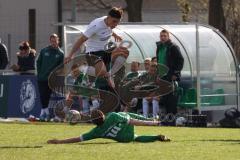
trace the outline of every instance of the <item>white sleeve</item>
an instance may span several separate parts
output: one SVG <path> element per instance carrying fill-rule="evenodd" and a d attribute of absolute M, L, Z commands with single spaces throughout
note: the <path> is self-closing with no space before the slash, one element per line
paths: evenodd
<path fill-rule="evenodd" d="M 90 23 L 87 28 L 84 32 L 83 34 L 88 38 L 95 34 L 97 32 L 97 28 L 98 28 L 96 24 L 94 23 Z"/>
<path fill-rule="evenodd" d="M 83 136 L 81 134 L 80 137 L 79 137 L 81 142 L 84 141 Z"/>
<path fill-rule="evenodd" d="M 127 124 L 131 124 L 130 123 L 131 118 L 129 117 L 127 121 Z"/>

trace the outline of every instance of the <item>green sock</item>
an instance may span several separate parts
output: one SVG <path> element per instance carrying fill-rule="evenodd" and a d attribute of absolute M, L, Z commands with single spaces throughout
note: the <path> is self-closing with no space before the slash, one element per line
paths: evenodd
<path fill-rule="evenodd" d="M 139 136 L 135 137 L 134 141 L 139 142 L 151 142 L 158 141 L 159 140 L 159 136 Z"/>

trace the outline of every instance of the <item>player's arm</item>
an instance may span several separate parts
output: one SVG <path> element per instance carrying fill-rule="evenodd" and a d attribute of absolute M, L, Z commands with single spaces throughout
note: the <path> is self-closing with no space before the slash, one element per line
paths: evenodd
<path fill-rule="evenodd" d="M 160 121 L 150 121 L 142 120 L 134 119 L 130 118 L 129 123 L 130 125 L 141 126 L 159 126 L 160 125 Z"/>
<path fill-rule="evenodd" d="M 115 122 L 119 122 L 126 123 L 130 125 L 141 126 L 158 126 L 160 123 L 160 121 L 154 121 L 140 120 L 133 118 L 130 117 L 129 113 L 125 113 L 129 116 L 126 116 L 126 115 L 113 112 L 109 114 L 112 114 L 108 117 L 110 118 Z"/>
<path fill-rule="evenodd" d="M 66 98 L 65 105 L 70 108 L 71 108 L 71 107 L 73 103 L 73 96 L 70 91 L 66 96 Z"/>
<path fill-rule="evenodd" d="M 149 121 L 153 121 L 153 119 L 151 118 L 147 118 L 141 115 L 136 114 L 128 112 L 128 115 L 133 119 L 142 120 Z"/>
<path fill-rule="evenodd" d="M 116 42 L 118 42 L 122 41 L 122 38 L 120 36 L 113 32 L 112 35 L 114 38 Z"/>
<path fill-rule="evenodd" d="M 72 143 L 76 143 L 81 142 L 81 138 L 79 137 L 75 137 L 73 138 L 66 139 L 60 140 L 56 139 L 48 140 L 47 143 L 50 144 L 63 144 Z"/>
<path fill-rule="evenodd" d="M 72 56 L 76 53 L 81 46 L 88 38 L 87 36 L 86 38 L 86 36 L 82 34 L 81 36 L 74 45 L 67 57 L 65 58 L 65 62 L 70 60 Z"/>
<path fill-rule="evenodd" d="M 97 138 L 100 136 L 97 136 L 101 134 L 101 130 L 97 129 L 98 128 L 93 128 L 92 130 L 87 133 L 82 134 L 80 137 L 76 137 L 67 139 L 60 140 L 56 139 L 48 140 L 47 143 L 50 144 L 61 144 L 72 143 L 76 143 L 84 141 L 86 141 Z"/>

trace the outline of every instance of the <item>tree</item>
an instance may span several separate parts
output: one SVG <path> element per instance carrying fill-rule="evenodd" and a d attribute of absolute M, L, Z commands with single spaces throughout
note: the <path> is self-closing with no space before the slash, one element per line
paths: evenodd
<path fill-rule="evenodd" d="M 126 10 L 128 14 L 128 21 L 131 22 L 142 22 L 142 6 L 143 0 L 125 0 L 125 1 L 127 5 Z"/>
<path fill-rule="evenodd" d="M 240 1 L 238 0 L 228 0 L 223 4 L 225 13 L 225 17 L 228 17 L 224 20 L 226 20 L 226 35 L 228 39 L 232 45 L 238 59 L 240 61 L 240 25 L 240 20 L 239 22 L 240 16 Z"/>
<path fill-rule="evenodd" d="M 127 6 L 123 7 L 123 10 L 127 12 L 128 16 L 128 21 L 131 22 L 141 22 L 142 20 L 142 8 L 143 0 L 124 0 L 123 3 L 125 2 Z M 113 0 L 84 0 L 92 6 L 96 7 L 96 9 L 109 9 L 113 7 Z M 78 3 L 82 5 L 84 4 L 82 3 Z"/>
<path fill-rule="evenodd" d="M 189 14 L 191 11 L 191 7 L 188 1 L 184 0 L 177 0 L 177 3 L 182 13 L 182 21 L 185 22 L 189 22 L 190 20 L 190 16 L 189 18 L 190 15 Z"/>
<path fill-rule="evenodd" d="M 209 0 L 209 14 L 208 18 L 209 24 L 210 25 L 218 29 L 224 34 L 226 34 L 226 22 L 225 18 L 224 13 L 222 2 L 222 0 Z"/>
<path fill-rule="evenodd" d="M 202 15 L 206 17 L 204 18 L 209 18 L 208 20 L 209 24 L 220 30 L 227 38 L 230 42 L 236 54 L 236 56 L 240 61 L 240 20 L 239 22 L 240 16 L 240 1 L 238 0 L 177 0 L 177 2 L 183 15 L 183 21 L 191 21 L 194 14 L 195 15 L 201 13 L 201 10 L 205 12 L 205 10 L 208 11 L 208 15 Z"/>
<path fill-rule="evenodd" d="M 208 0 L 177 0 L 177 4 L 179 7 L 182 13 L 182 20 L 183 22 L 198 21 L 204 21 L 206 20 L 206 16 L 207 15 L 203 14 L 207 12 Z"/>

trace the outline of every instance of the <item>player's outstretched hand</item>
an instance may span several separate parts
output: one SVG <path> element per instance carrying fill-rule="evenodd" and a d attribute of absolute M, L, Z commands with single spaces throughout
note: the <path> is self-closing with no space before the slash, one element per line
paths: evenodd
<path fill-rule="evenodd" d="M 119 36 L 115 34 L 114 36 L 113 34 L 115 42 L 121 42 L 122 40 L 123 39 Z"/>
<path fill-rule="evenodd" d="M 59 144 L 59 140 L 55 139 L 51 139 L 53 140 L 48 140 L 47 143 L 50 144 Z"/>

